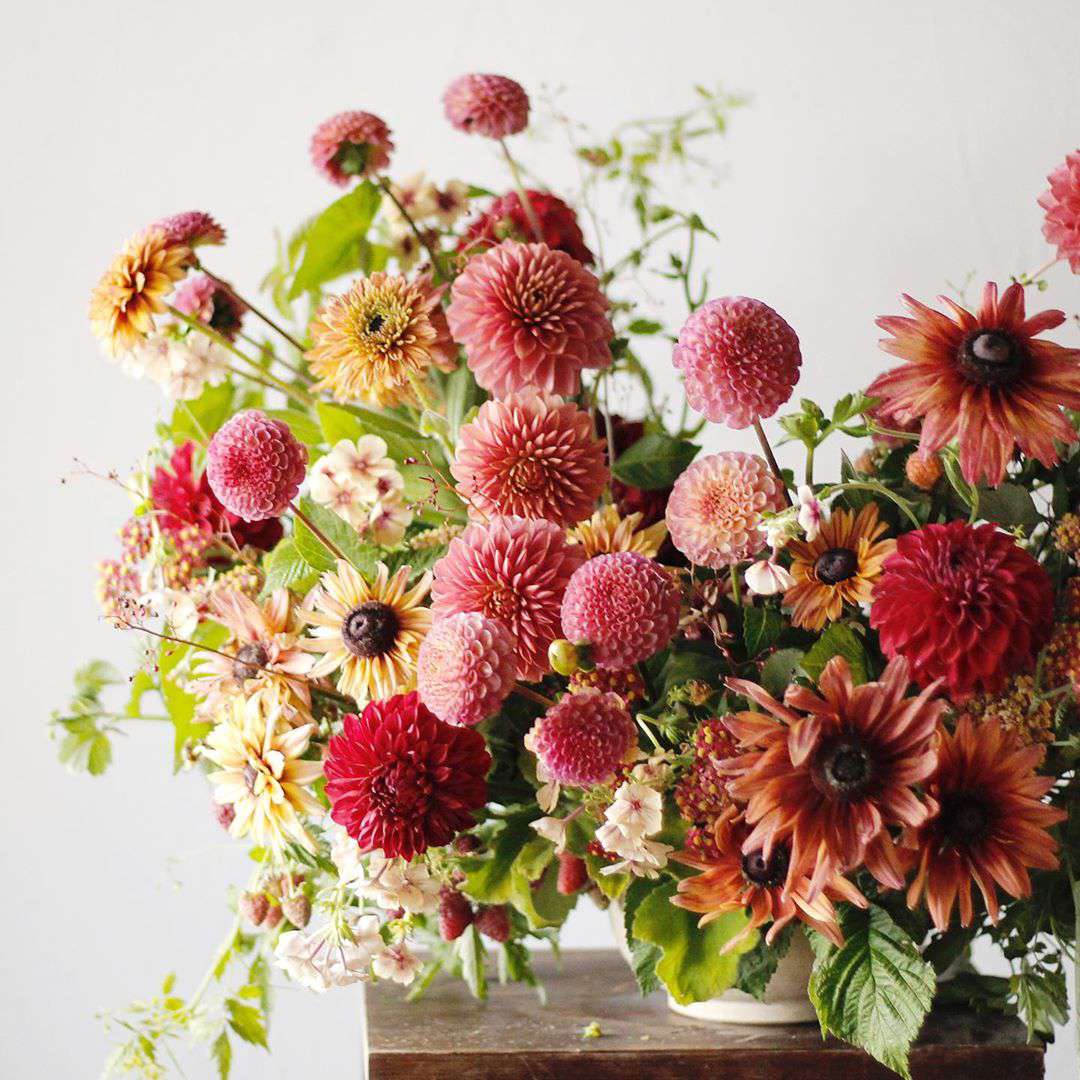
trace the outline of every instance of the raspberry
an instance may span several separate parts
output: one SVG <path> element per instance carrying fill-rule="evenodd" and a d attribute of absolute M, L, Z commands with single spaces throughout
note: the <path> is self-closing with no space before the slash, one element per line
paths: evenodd
<path fill-rule="evenodd" d="M 212 811 L 214 818 L 221 827 L 227 831 L 230 827 L 235 817 L 235 810 L 233 804 L 221 804 L 214 802 L 212 804 Z"/>
<path fill-rule="evenodd" d="M 511 930 L 508 909 L 504 904 L 496 906 L 482 906 L 475 915 L 474 922 L 477 929 L 488 938 L 498 943 L 504 943 L 509 939 Z"/>
<path fill-rule="evenodd" d="M 270 908 L 269 900 L 263 892 L 244 892 L 238 900 L 238 909 L 241 915 L 255 927 L 259 927 L 266 921 Z"/>
<path fill-rule="evenodd" d="M 439 931 L 443 940 L 448 942 L 458 939 L 474 920 L 472 909 L 468 899 L 460 892 L 444 886 L 440 891 L 438 911 Z"/>
<path fill-rule="evenodd" d="M 281 910 L 290 923 L 300 929 L 304 929 L 310 920 L 312 911 L 310 900 L 300 892 L 283 898 L 281 902 Z"/>
<path fill-rule="evenodd" d="M 568 852 L 564 852 L 558 855 L 559 866 L 558 871 L 557 889 L 560 894 L 569 896 L 576 893 L 585 886 L 588 881 L 587 867 L 585 861 L 579 857 Z"/>

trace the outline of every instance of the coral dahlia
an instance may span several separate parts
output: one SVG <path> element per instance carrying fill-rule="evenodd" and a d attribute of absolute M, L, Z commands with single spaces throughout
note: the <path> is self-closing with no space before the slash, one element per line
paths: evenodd
<path fill-rule="evenodd" d="M 433 612 L 437 620 L 459 612 L 475 611 L 502 622 L 515 639 L 518 678 L 533 682 L 548 672 L 547 649 L 560 634 L 560 610 L 567 583 L 584 558 L 580 548 L 569 544 L 563 531 L 552 522 L 511 517 L 496 517 L 486 524 L 472 523 L 462 535 L 452 540 L 445 556 L 434 565 Z"/>
<path fill-rule="evenodd" d="M 226 231 L 211 215 L 203 211 L 186 211 L 153 222 L 152 228 L 162 231 L 170 244 L 184 245 L 192 249 L 205 245 L 220 245 L 225 243 Z"/>
<path fill-rule="evenodd" d="M 1045 568 L 993 524 L 972 526 L 958 520 L 944 524 L 932 524 L 902 535 L 874 590 L 869 622 L 878 632 L 882 650 L 888 657 L 903 656 L 910 660 L 912 677 L 921 687 L 940 677 L 956 701 L 976 692 L 998 692 L 1013 674 L 1031 664 L 1052 631 L 1054 589 Z"/>
<path fill-rule="evenodd" d="M 458 246 L 458 251 L 470 255 L 507 239 L 528 243 L 535 239 L 531 222 L 517 192 L 510 192 L 494 201 L 481 216 L 469 224 Z M 591 266 L 596 259 L 586 244 L 574 210 L 561 199 L 550 193 L 528 189 L 525 193 L 540 228 L 541 239 L 551 249 L 564 251 L 583 265 Z"/>
<path fill-rule="evenodd" d="M 524 244 L 509 240 L 470 260 L 452 286 L 452 299 L 446 314 L 454 338 L 467 349 L 467 361 L 479 384 L 497 397 L 531 388 L 568 397 L 578 393 L 581 369 L 610 366 L 613 329 L 606 313 L 609 306 L 596 278 L 571 256 L 542 244 Z"/>
<path fill-rule="evenodd" d="M 1067 260 L 1073 273 L 1080 273 L 1080 149 L 1067 155 L 1065 161 L 1048 175 L 1049 189 L 1039 197 L 1038 204 L 1046 211 L 1042 232 L 1047 241 L 1057 247 L 1058 258 Z"/>
<path fill-rule="evenodd" d="M 882 399 L 883 406 L 903 419 L 922 418 L 920 449 L 928 454 L 937 451 L 954 438 L 958 440 L 961 472 L 970 483 L 1000 484 L 1016 447 L 1051 468 L 1059 459 L 1055 439 L 1068 445 L 1077 442 L 1077 434 L 1061 408 L 1080 409 L 1080 350 L 1066 348 L 1035 336 L 1064 322 L 1065 312 L 1052 309 L 1026 318 L 1023 286 L 1014 283 L 999 297 L 996 283 L 986 284 L 978 312 L 973 314 L 947 297 L 940 298 L 952 311 L 951 317 L 905 295 L 902 299 L 914 317 L 881 317 L 876 324 L 893 336 L 881 342 L 881 348 L 906 362 L 876 378 L 866 392 Z"/>
<path fill-rule="evenodd" d="M 321 123 L 313 134 L 310 147 L 311 158 L 316 168 L 331 182 L 339 186 L 346 186 L 352 177 L 371 177 L 386 170 L 394 147 L 390 129 L 382 119 L 366 111 L 354 110 L 338 114 Z"/>
<path fill-rule="evenodd" d="M 499 139 L 523 131 L 528 122 L 529 100 L 524 88 L 512 78 L 493 74 L 466 74 L 451 82 L 444 93 L 443 102 L 446 117 L 454 128 L 467 134 L 477 133 L 490 138 Z"/>
<path fill-rule="evenodd" d="M 461 428 L 451 471 L 473 517 L 497 515 L 544 518 L 567 526 L 590 514 L 609 477 L 603 441 L 595 436 L 590 414 L 561 398 L 529 391 L 482 404 L 474 420 Z"/>
<path fill-rule="evenodd" d="M 481 735 L 470 729 L 449 724 L 436 717 L 413 692 L 370 703 L 361 715 L 346 714 L 342 733 L 330 740 L 324 768 L 332 818 L 356 840 L 363 851 L 381 850 L 387 857 L 410 859 L 430 847 L 448 844 L 456 833 L 475 824 L 473 813 L 486 802 L 486 775 L 492 761 Z"/>

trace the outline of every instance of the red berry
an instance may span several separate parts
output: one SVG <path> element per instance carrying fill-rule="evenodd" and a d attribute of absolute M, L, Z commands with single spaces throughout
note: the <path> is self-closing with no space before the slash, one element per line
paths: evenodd
<path fill-rule="evenodd" d="M 510 922 L 508 910 L 504 904 L 496 906 L 481 906 L 475 915 L 474 922 L 477 929 L 488 938 L 498 943 L 505 943 L 510 937 Z"/>
<path fill-rule="evenodd" d="M 266 929 L 273 929 L 282 921 L 283 913 L 281 906 L 275 903 L 271 903 L 268 907 L 262 926 Z"/>
<path fill-rule="evenodd" d="M 446 942 L 456 940 L 473 921 L 473 912 L 468 899 L 461 893 L 448 887 L 443 887 L 440 891 L 438 914 L 440 935 Z"/>
<path fill-rule="evenodd" d="M 285 897 L 281 902 L 281 909 L 290 923 L 300 929 L 306 927 L 311 917 L 311 904 L 307 897 L 300 893 Z"/>
<path fill-rule="evenodd" d="M 215 802 L 211 804 L 215 820 L 224 829 L 228 831 L 235 817 L 235 810 L 232 804 L 219 804 Z"/>
<path fill-rule="evenodd" d="M 238 900 L 238 908 L 241 915 L 255 927 L 262 925 L 267 918 L 270 907 L 269 902 L 265 894 L 261 892 L 253 893 L 244 892 Z"/>
<path fill-rule="evenodd" d="M 474 853 L 481 847 L 481 843 L 478 837 L 470 833 L 462 833 L 455 838 L 452 845 L 455 853 L 463 855 Z"/>
<path fill-rule="evenodd" d="M 558 855 L 559 864 L 557 886 L 558 892 L 563 895 L 573 895 L 583 888 L 588 881 L 588 875 L 585 861 L 579 857 L 568 852 L 564 852 Z"/>

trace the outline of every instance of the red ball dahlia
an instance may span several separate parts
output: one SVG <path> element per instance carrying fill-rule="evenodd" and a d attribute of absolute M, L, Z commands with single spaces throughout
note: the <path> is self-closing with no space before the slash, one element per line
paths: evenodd
<path fill-rule="evenodd" d="M 206 472 L 212 492 L 228 510 L 246 521 L 259 521 L 280 516 L 295 497 L 304 478 L 307 459 L 307 449 L 298 442 L 285 422 L 272 419 L 257 409 L 248 409 L 236 414 L 215 433 L 208 447 Z"/>
<path fill-rule="evenodd" d="M 574 573 L 563 596 L 561 616 L 563 635 L 572 642 L 591 644 L 591 658 L 599 668 L 625 669 L 655 654 L 669 643 L 678 625 L 680 599 L 679 592 L 668 573 L 656 563 L 636 552 L 626 551 L 600 555 L 590 560 Z"/>
<path fill-rule="evenodd" d="M 514 515 L 527 518 L 543 518 L 570 526 L 590 516 L 608 480 L 604 441 L 595 435 L 590 414 L 560 397 L 527 392 L 482 404 L 474 420 L 462 427 L 451 472 L 473 516 Z"/>
<path fill-rule="evenodd" d="M 517 192 L 510 192 L 494 201 L 484 213 L 469 225 L 458 247 L 458 251 L 471 254 L 509 239 L 528 243 L 535 239 L 529 217 Z M 596 259 L 586 244 L 575 211 L 561 199 L 550 193 L 527 189 L 526 194 L 540 228 L 543 242 L 553 249 L 563 251 L 584 265 L 591 266 Z"/>
<path fill-rule="evenodd" d="M 527 746 L 539 759 L 545 778 L 567 785 L 589 786 L 607 781 L 637 748 L 637 731 L 635 723 L 618 695 L 594 690 L 585 690 L 578 693 L 565 695 L 538 720 L 527 737 Z"/>
<path fill-rule="evenodd" d="M 476 725 L 496 712 L 511 690 L 516 679 L 517 659 L 512 636 L 502 623 L 477 612 L 461 612 L 442 619 L 429 630 L 419 649 L 416 673 L 417 688 L 422 702 L 444 721 L 465 726 Z"/>
<path fill-rule="evenodd" d="M 454 128 L 468 134 L 477 133 L 490 138 L 499 139 L 520 132 L 527 126 L 530 103 L 524 88 L 513 79 L 495 74 L 466 74 L 454 80 L 444 92 L 443 101 L 446 117 Z"/>
<path fill-rule="evenodd" d="M 1048 574 L 1036 560 L 993 524 L 971 526 L 959 520 L 943 524 L 932 524 L 902 535 L 874 590 L 869 622 L 878 632 L 883 652 L 889 657 L 904 656 L 911 662 L 913 680 L 922 687 L 942 678 L 953 700 L 961 700 L 975 692 L 999 692 L 1011 675 L 1030 665 L 1051 633 L 1054 608 L 1054 590 Z"/>
<path fill-rule="evenodd" d="M 151 227 L 164 233 L 168 244 L 185 246 L 192 249 L 204 245 L 219 245 L 224 243 L 226 238 L 225 229 L 209 214 L 202 211 L 188 211 L 157 220 Z"/>
<path fill-rule="evenodd" d="M 410 859 L 427 849 L 451 843 L 456 833 L 475 824 L 473 813 L 487 801 L 486 775 L 492 762 L 482 737 L 475 731 L 443 722 L 421 703 L 416 692 L 371 702 L 361 715 L 346 714 L 342 732 L 330 740 L 324 764 L 327 796 L 331 804 L 331 817 L 357 841 L 363 852 L 381 850 L 386 857 Z"/>
<path fill-rule="evenodd" d="M 791 326 L 775 311 L 759 300 L 738 296 L 711 300 L 692 314 L 684 324 L 673 353 L 674 366 L 683 372 L 687 402 L 711 422 L 722 422 L 733 428 L 744 428 L 775 413 L 789 399 L 800 374 L 801 356 L 798 338 Z"/>
<path fill-rule="evenodd" d="M 1049 189 L 1039 197 L 1038 203 L 1046 211 L 1042 232 L 1048 242 L 1056 246 L 1059 259 L 1067 260 L 1073 273 L 1080 273 L 1080 149 L 1067 155 L 1065 161 L 1048 175 Z"/>
<path fill-rule="evenodd" d="M 549 672 L 547 649 L 560 634 L 560 608 L 566 585 L 584 557 L 579 545 L 570 545 L 563 530 L 551 521 L 496 516 L 489 524 L 470 524 L 461 536 L 452 540 L 445 556 L 435 564 L 431 606 L 437 621 L 454 613 L 476 611 L 503 623 L 515 639 L 518 678 L 531 682 Z"/>
<path fill-rule="evenodd" d="M 614 332 L 606 313 L 609 305 L 595 277 L 567 253 L 553 250 L 544 244 L 522 244 L 509 240 L 470 260 L 453 285 L 447 316 L 453 336 L 467 351 L 467 362 L 478 383 L 497 397 L 529 388 L 570 397 L 578 392 L 582 368 L 606 368 L 612 361 L 609 345 Z"/>
<path fill-rule="evenodd" d="M 188 278 L 174 294 L 171 303 L 182 313 L 205 323 L 228 340 L 234 340 L 241 327 L 243 318 L 247 309 L 245 304 L 224 284 L 205 274 L 197 274 Z"/>
<path fill-rule="evenodd" d="M 313 134 L 310 146 L 310 154 L 315 167 L 330 181 L 339 186 L 346 186 L 352 178 L 373 176 L 385 170 L 390 163 L 390 155 L 394 148 L 390 129 L 382 119 L 366 111 L 354 110 L 338 114 L 321 123 Z"/>

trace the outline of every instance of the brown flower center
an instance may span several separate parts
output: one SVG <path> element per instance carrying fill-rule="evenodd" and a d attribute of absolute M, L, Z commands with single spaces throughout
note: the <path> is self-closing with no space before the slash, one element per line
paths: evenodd
<path fill-rule="evenodd" d="M 395 643 L 399 628 L 399 620 L 393 608 L 379 601 L 368 601 L 351 611 L 343 622 L 341 631 L 344 644 L 351 654 L 360 658 L 371 658 L 384 655 L 391 651 Z"/>
<path fill-rule="evenodd" d="M 785 845 L 776 845 L 767 859 L 762 849 L 743 855 L 741 865 L 743 876 L 748 882 L 763 888 L 773 888 L 782 884 L 786 876 L 789 864 L 789 851 Z"/>
<path fill-rule="evenodd" d="M 367 327 L 368 331 L 373 334 L 377 334 L 382 328 L 385 322 L 385 317 L 380 313 L 376 312 L 369 319 Z"/>
<path fill-rule="evenodd" d="M 984 839 L 988 833 L 991 819 L 986 802 L 980 795 L 968 792 L 957 792 L 942 799 L 940 815 L 940 825 L 946 839 L 951 845 L 959 847 L 968 847 Z"/>
<path fill-rule="evenodd" d="M 848 548 L 837 547 L 828 549 L 819 556 L 814 565 L 815 575 L 820 582 L 827 585 L 835 585 L 854 576 L 858 567 L 858 558 L 855 552 Z"/>
<path fill-rule="evenodd" d="M 855 798 L 865 791 L 874 775 L 873 762 L 865 746 L 855 738 L 845 737 L 826 743 L 815 756 L 813 767 L 814 776 L 822 790 L 844 798 Z"/>
<path fill-rule="evenodd" d="M 250 643 L 242 646 L 236 652 L 232 668 L 233 676 L 238 682 L 257 677 L 261 669 L 265 667 L 269 658 L 266 650 L 260 643 Z"/>
<path fill-rule="evenodd" d="M 1014 381 L 1023 368 L 1026 355 L 1019 343 L 1012 337 L 998 330 L 976 330 L 965 339 L 958 352 L 957 361 L 960 372 L 970 381 L 989 387 L 1003 386 Z"/>

